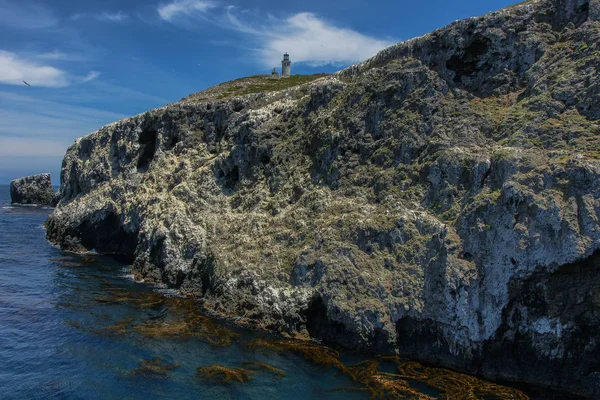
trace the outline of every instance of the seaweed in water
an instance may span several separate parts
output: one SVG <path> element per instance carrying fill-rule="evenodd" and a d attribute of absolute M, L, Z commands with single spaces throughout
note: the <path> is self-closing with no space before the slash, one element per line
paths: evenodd
<path fill-rule="evenodd" d="M 374 360 L 367 360 L 349 366 L 348 369 L 350 375 L 355 382 L 365 386 L 371 394 L 372 398 L 385 399 L 408 399 L 431 400 L 434 399 L 427 395 L 420 393 L 410 385 L 408 381 L 398 374 L 387 373 L 379 371 L 379 363 Z"/>
<path fill-rule="evenodd" d="M 519 390 L 485 381 L 472 376 L 441 368 L 426 367 L 415 361 L 405 361 L 397 360 L 398 370 L 401 377 L 422 382 L 429 386 L 442 391 L 442 398 L 450 400 L 470 400 L 485 399 L 512 400 L 527 400 L 530 398 Z"/>
<path fill-rule="evenodd" d="M 310 342 L 295 340 L 272 340 L 256 339 L 246 343 L 249 348 L 263 347 L 277 351 L 289 351 L 301 353 L 309 361 L 318 365 L 333 367 L 350 376 L 354 382 L 361 386 L 340 388 L 333 391 L 369 391 L 373 399 L 407 399 L 432 400 L 431 396 L 421 393 L 410 385 L 410 381 L 423 383 L 442 392 L 442 399 L 453 400 L 476 400 L 480 399 L 513 400 L 529 400 L 528 396 L 516 389 L 499 385 L 478 379 L 468 375 L 441 368 L 424 367 L 420 363 L 403 359 L 397 356 L 391 356 L 379 357 L 383 361 L 390 361 L 396 363 L 399 373 L 387 373 L 379 370 L 379 362 L 375 360 L 367 360 L 347 366 L 340 361 L 338 351 Z"/>
<path fill-rule="evenodd" d="M 224 384 L 234 382 L 244 383 L 249 381 L 251 375 L 256 371 L 249 370 L 249 369 L 229 367 L 215 364 L 216 365 L 203 366 L 199 366 L 196 371 L 200 378 L 207 381 L 214 380 L 221 384 Z"/>
<path fill-rule="evenodd" d="M 94 263 L 98 261 L 98 258 L 90 256 L 85 257 L 60 257 L 51 258 L 51 261 L 58 264 L 59 267 L 68 268 L 74 268 L 87 266 Z"/>
<path fill-rule="evenodd" d="M 262 347 L 282 352 L 283 351 L 290 351 L 300 353 L 309 361 L 317 365 L 337 368 L 343 372 L 348 372 L 347 368 L 339 359 L 339 353 L 333 349 L 310 342 L 298 340 L 273 340 L 255 339 L 247 343 L 247 347 L 252 348 Z"/>
<path fill-rule="evenodd" d="M 135 369 L 130 372 L 130 376 L 134 377 L 139 376 L 147 377 L 152 378 L 166 378 L 171 371 L 180 367 L 180 365 L 176 364 L 165 364 L 163 359 L 159 358 L 151 358 L 153 359 L 144 360 L 140 361 L 139 367 Z"/>
<path fill-rule="evenodd" d="M 195 303 L 194 299 L 175 298 L 167 297 L 157 292 L 136 292 L 121 288 L 108 289 L 109 294 L 95 298 L 96 302 L 112 304 L 126 304 L 140 309 L 149 308 L 153 309 L 159 307 L 167 311 L 161 320 L 148 319 L 142 320 L 125 319 L 103 329 L 106 334 L 122 334 L 134 332 L 146 337 L 159 338 L 166 337 L 197 338 L 214 346 L 226 347 L 232 344 L 239 335 L 232 331 L 215 323 L 210 319 L 201 314 L 201 309 Z"/>
<path fill-rule="evenodd" d="M 285 377 L 285 372 L 267 363 L 258 361 L 247 361 L 242 364 L 248 369 L 259 371 L 260 370 L 268 371 L 273 373 L 281 377 Z"/>
<path fill-rule="evenodd" d="M 124 303 L 139 309 L 152 308 L 163 305 L 166 301 L 166 297 L 160 293 L 152 292 L 137 292 L 129 290 L 126 288 L 110 288 L 105 290 L 109 291 L 109 295 L 96 297 L 94 300 L 99 303 L 115 304 Z"/>

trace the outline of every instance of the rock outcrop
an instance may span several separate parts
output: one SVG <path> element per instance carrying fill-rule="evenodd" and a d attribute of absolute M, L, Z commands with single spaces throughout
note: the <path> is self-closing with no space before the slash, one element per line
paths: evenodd
<path fill-rule="evenodd" d="M 600 25 L 597 0 L 540 0 L 458 22 L 427 35 L 391 47 L 369 60 L 328 77 L 283 90 L 232 96 L 229 92 L 197 96 L 109 125 L 76 141 L 67 151 L 62 168 L 61 204 L 47 220 L 48 239 L 70 251 L 92 250 L 129 259 L 136 274 L 202 298 L 208 308 L 244 323 L 290 335 L 309 336 L 357 349 L 400 354 L 492 378 L 536 384 L 596 398 L 600 397 L 600 91 Z"/>
<path fill-rule="evenodd" d="M 39 174 L 37 175 L 29 176 L 13 180 L 10 184 L 11 202 L 14 204 L 29 204 L 53 206 L 55 205 L 55 194 L 52 188 L 50 174 Z"/>

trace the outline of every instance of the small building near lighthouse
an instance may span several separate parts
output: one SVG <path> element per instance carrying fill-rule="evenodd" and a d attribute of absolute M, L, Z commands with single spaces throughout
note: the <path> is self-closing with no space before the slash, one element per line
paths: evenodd
<path fill-rule="evenodd" d="M 281 75 L 285 77 L 288 76 L 290 76 L 291 72 L 291 62 L 289 58 L 289 54 L 287 53 L 285 53 L 283 57 L 282 64 L 282 71 Z"/>

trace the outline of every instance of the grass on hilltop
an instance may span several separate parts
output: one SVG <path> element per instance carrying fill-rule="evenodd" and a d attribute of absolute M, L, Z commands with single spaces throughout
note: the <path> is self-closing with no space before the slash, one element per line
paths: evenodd
<path fill-rule="evenodd" d="M 204 101 L 219 100 L 256 93 L 278 91 L 286 89 L 311 82 L 322 77 L 327 76 L 327 74 L 315 74 L 313 75 L 294 75 L 287 77 L 283 77 L 268 75 L 257 75 L 241 78 L 220 84 L 200 92 L 192 94 L 182 100 L 184 101 Z"/>

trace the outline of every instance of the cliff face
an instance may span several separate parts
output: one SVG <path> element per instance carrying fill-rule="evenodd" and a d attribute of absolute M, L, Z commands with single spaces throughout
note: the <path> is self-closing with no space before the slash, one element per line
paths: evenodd
<path fill-rule="evenodd" d="M 67 151 L 62 168 L 61 203 L 47 221 L 48 239 L 71 251 L 92 250 L 129 258 L 137 275 L 203 298 L 206 306 L 224 315 L 239 316 L 237 321 L 292 335 L 309 336 L 355 348 L 379 352 L 394 352 L 494 378 L 530 382 L 589 396 L 600 396 L 600 226 L 600 0 L 542 0 L 458 22 L 430 34 L 391 47 L 370 60 L 330 76 L 284 90 L 232 96 L 197 96 L 112 124 L 76 141 Z"/>

